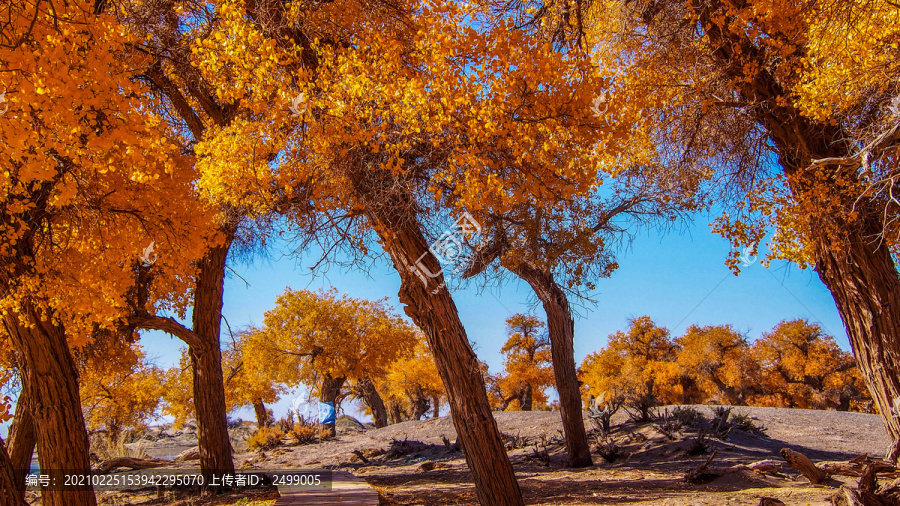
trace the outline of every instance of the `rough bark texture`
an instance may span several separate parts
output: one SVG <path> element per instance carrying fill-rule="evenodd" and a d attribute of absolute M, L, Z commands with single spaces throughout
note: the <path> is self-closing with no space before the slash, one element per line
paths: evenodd
<path fill-rule="evenodd" d="M 28 504 L 24 501 L 24 489 L 17 486 L 14 467 L 6 450 L 6 446 L 0 437 L 0 506 L 24 506 Z"/>
<path fill-rule="evenodd" d="M 433 418 L 439 418 L 440 416 L 440 401 L 439 397 L 433 397 L 432 401 L 433 409 Z"/>
<path fill-rule="evenodd" d="M 22 316 L 27 317 L 31 326 L 26 326 L 13 314 L 5 315 L 3 319 L 4 326 L 22 360 L 22 377 L 23 389 L 29 401 L 37 432 L 37 446 L 41 468 L 50 471 L 90 472 L 88 437 L 82 413 L 77 370 L 66 340 L 64 330 L 48 321 L 43 321 L 35 308 L 27 303 L 22 303 Z M 82 490 L 43 490 L 42 503 L 47 506 L 93 506 L 97 504 L 93 491 L 88 487 Z"/>
<path fill-rule="evenodd" d="M 593 465 L 583 420 L 583 408 L 579 382 L 577 376 L 574 355 L 574 323 L 566 294 L 554 281 L 551 275 L 522 262 L 513 272 L 529 284 L 541 302 L 547 317 L 555 384 L 558 392 L 560 409 L 570 466 L 575 467 L 587 467 Z"/>
<path fill-rule="evenodd" d="M 257 421 L 258 427 L 261 428 L 270 425 L 270 421 L 268 413 L 264 403 L 261 399 L 255 399 L 252 403 Z"/>
<path fill-rule="evenodd" d="M 226 406 L 220 343 L 221 313 L 223 298 L 225 267 L 228 251 L 228 244 L 210 249 L 200 263 L 194 298 L 192 327 L 201 342 L 188 347 L 193 367 L 194 400 L 197 418 L 201 468 L 208 484 L 214 474 L 233 474 L 234 470 L 232 451 L 227 428 Z"/>
<path fill-rule="evenodd" d="M 489 404 L 479 362 L 471 347 L 451 294 L 443 283 L 440 264 L 429 252 L 429 247 L 415 213 L 416 207 L 409 192 L 409 181 L 400 179 L 387 171 L 369 166 L 362 158 L 350 174 L 356 195 L 361 199 L 366 215 L 379 237 L 401 279 L 399 298 L 406 313 L 425 334 L 434 357 L 439 374 L 447 391 L 453 421 L 476 488 L 477 497 L 482 505 L 501 506 L 524 505 L 521 493 Z M 417 264 L 437 274 L 428 280 Z"/>
<path fill-rule="evenodd" d="M 358 382 L 358 388 L 363 399 L 366 404 L 372 412 L 373 420 L 376 428 L 387 427 L 387 413 L 384 402 L 370 378 L 366 377 Z"/>
<path fill-rule="evenodd" d="M 15 414 L 9 429 L 6 445 L 10 461 L 15 473 L 16 490 L 21 490 L 23 498 L 25 482 L 32 461 L 37 439 L 36 427 L 29 406 L 27 394 L 24 390 L 20 394 L 16 404 Z"/>
<path fill-rule="evenodd" d="M 764 126 L 777 151 L 780 165 L 789 177 L 791 193 L 797 201 L 817 203 L 827 199 L 832 206 L 838 200 L 842 207 L 839 213 L 813 216 L 807 233 L 811 236 L 816 271 L 833 296 L 845 326 L 860 370 L 894 443 L 887 455 L 895 462 L 900 454 L 900 417 L 896 416 L 900 401 L 900 321 L 900 277 L 886 243 L 879 240 L 882 230 L 881 213 L 883 209 L 877 202 L 840 190 L 841 186 L 832 180 L 834 170 L 807 171 L 814 160 L 851 156 L 854 149 L 839 126 L 820 123 L 806 117 L 790 104 L 790 93 L 769 69 L 764 52 L 740 29 L 732 31 L 727 3 L 718 0 L 703 2 L 696 0 L 694 6 L 704 32 L 712 45 L 712 53 L 727 76 L 740 84 L 737 91 L 751 105 L 756 121 Z M 747 79 L 745 74 L 748 58 L 758 70 Z M 822 196 L 820 188 L 832 184 L 835 190 Z M 847 216 L 851 210 L 858 216 L 851 222 Z"/>

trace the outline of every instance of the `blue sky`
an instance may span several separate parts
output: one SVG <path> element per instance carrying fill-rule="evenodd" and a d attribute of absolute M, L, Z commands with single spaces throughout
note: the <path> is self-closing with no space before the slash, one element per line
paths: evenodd
<path fill-rule="evenodd" d="M 578 363 L 589 353 L 603 347 L 609 334 L 627 327 L 630 318 L 647 314 L 659 325 L 669 328 L 673 335 L 681 335 L 690 324 L 730 324 L 754 340 L 783 319 L 806 318 L 823 326 L 845 350 L 850 348 L 832 297 L 812 269 L 803 270 L 785 262 L 775 262 L 767 269 L 757 261 L 736 277 L 724 265 L 730 247 L 727 241 L 709 231 L 709 217 L 699 216 L 684 232 L 661 235 L 654 231 L 643 232 L 619 256 L 620 268 L 608 279 L 600 280 L 591 296 L 597 304 L 580 308 L 575 327 L 575 355 Z M 275 299 L 288 286 L 294 289 L 315 289 L 332 286 L 355 297 L 375 299 L 386 297 L 398 312 L 403 313 L 397 298 L 400 278 L 386 260 L 377 261 L 368 272 L 334 270 L 314 278 L 308 267 L 317 259 L 312 256 L 298 260 L 273 250 L 270 259 L 260 259 L 249 265 L 233 265 L 235 272 L 227 279 L 223 313 L 234 330 L 250 325 L 261 325 L 265 311 L 273 307 Z M 541 307 L 534 305 L 533 293 L 525 283 L 510 279 L 504 286 L 484 291 L 474 287 L 454 291 L 453 295 L 470 339 L 476 343 L 476 352 L 496 373 L 503 368 L 499 350 L 505 340 L 505 319 L 513 313 L 533 310 L 542 317 Z M 162 368 L 178 363 L 180 341 L 160 334 L 149 334 L 142 339 L 150 357 Z M 277 417 L 287 411 L 292 395 L 274 406 Z M 252 419 L 250 410 L 238 414 L 241 418 Z"/>

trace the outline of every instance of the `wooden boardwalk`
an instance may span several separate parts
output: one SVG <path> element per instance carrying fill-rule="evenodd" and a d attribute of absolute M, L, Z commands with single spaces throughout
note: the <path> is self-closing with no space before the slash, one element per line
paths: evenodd
<path fill-rule="evenodd" d="M 378 506 L 379 500 L 378 493 L 362 479 L 346 471 L 333 471 L 333 478 L 332 491 L 295 491 L 288 487 L 279 486 L 280 498 L 275 501 L 275 506 L 311 506 L 315 505 L 328 506 L 334 505 L 353 506 Z"/>

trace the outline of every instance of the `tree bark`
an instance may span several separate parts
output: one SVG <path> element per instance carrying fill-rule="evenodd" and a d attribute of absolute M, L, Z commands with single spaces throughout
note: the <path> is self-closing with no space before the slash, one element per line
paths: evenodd
<path fill-rule="evenodd" d="M 90 469 L 88 437 L 81 407 L 77 369 L 69 349 L 64 330 L 50 321 L 44 321 L 32 303 L 24 302 L 21 315 L 11 313 L 4 315 L 3 321 L 5 329 L 22 359 L 22 377 L 23 389 L 30 402 L 31 413 L 36 427 L 38 453 L 42 470 L 49 472 L 67 471 L 89 473 Z M 91 486 L 85 488 L 65 490 L 59 487 L 42 490 L 42 503 L 48 506 L 96 506 L 96 499 Z M 20 322 L 20 317 L 28 318 L 29 327 Z"/>
<path fill-rule="evenodd" d="M 377 390 L 374 384 L 369 377 L 365 377 L 358 382 L 358 387 L 363 400 L 372 412 L 373 420 L 376 428 L 387 427 L 387 414 L 384 402 Z"/>
<path fill-rule="evenodd" d="M 262 428 L 270 425 L 270 419 L 268 415 L 268 412 L 263 401 L 260 399 L 255 399 L 252 403 L 257 421 L 258 427 Z"/>
<path fill-rule="evenodd" d="M 337 400 L 343 386 L 346 381 L 346 377 L 340 377 L 334 378 L 329 375 L 325 375 L 321 385 L 320 398 L 321 402 L 331 403 L 337 413 Z M 336 435 L 336 426 L 333 422 L 328 424 L 322 424 L 323 427 L 332 437 Z"/>
<path fill-rule="evenodd" d="M 816 254 L 816 270 L 825 285 L 830 289 L 845 325 L 861 373 L 881 414 L 893 443 L 887 454 L 888 460 L 896 462 L 900 454 L 900 357 L 900 282 L 895 265 L 887 247 L 881 242 L 877 248 L 866 237 L 866 229 L 851 232 L 847 249 L 842 251 L 820 245 Z"/>
<path fill-rule="evenodd" d="M 210 483 L 214 474 L 234 474 L 232 449 L 227 428 L 227 417 L 220 340 L 225 270 L 228 251 L 233 232 L 230 232 L 224 245 L 211 248 L 200 262 L 194 298 L 192 321 L 193 331 L 202 342 L 189 347 L 193 373 L 194 400 L 197 419 L 201 467 L 206 483 Z"/>
<path fill-rule="evenodd" d="M 551 274 L 542 271 L 526 263 L 521 263 L 512 271 L 529 284 L 542 304 L 547 316 L 548 326 L 555 383 L 559 398 L 560 410 L 570 467 L 587 467 L 593 465 L 583 420 L 583 409 L 579 382 L 577 376 L 574 355 L 574 323 L 566 294 L 553 279 Z"/>
<path fill-rule="evenodd" d="M 0 506 L 26 506 L 27 504 L 24 499 L 24 482 L 21 487 L 17 484 L 16 471 L 6 450 L 6 446 L 0 437 Z"/>
<path fill-rule="evenodd" d="M 415 214 L 416 207 L 406 189 L 410 182 L 401 180 L 387 171 L 367 166 L 361 159 L 350 175 L 356 194 L 362 199 L 366 215 L 379 237 L 401 279 L 399 297 L 406 313 L 425 334 L 435 359 L 438 371 L 447 392 L 454 424 L 475 485 L 478 499 L 483 505 L 500 506 L 524 505 L 521 493 L 489 404 L 479 362 L 470 345 L 453 299 L 443 282 L 440 265 L 429 252 L 429 247 Z M 435 274 L 427 279 L 422 267 Z"/>
<path fill-rule="evenodd" d="M 22 389 L 16 404 L 15 414 L 9 429 L 6 446 L 11 464 L 15 474 L 16 490 L 21 490 L 23 499 L 26 477 L 31 467 L 37 436 L 34 420 L 31 414 L 26 390 Z"/>
<path fill-rule="evenodd" d="M 403 418 L 402 410 L 399 403 L 395 401 L 391 401 L 389 404 L 389 411 L 390 415 L 391 423 L 395 424 L 400 423 L 405 420 Z"/>
<path fill-rule="evenodd" d="M 432 399 L 433 409 L 433 418 L 439 418 L 440 416 L 440 397 L 436 396 L 435 395 Z"/>

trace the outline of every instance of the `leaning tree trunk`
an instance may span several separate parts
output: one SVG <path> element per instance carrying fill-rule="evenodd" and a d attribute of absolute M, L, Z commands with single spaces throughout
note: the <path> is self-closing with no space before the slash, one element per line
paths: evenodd
<path fill-rule="evenodd" d="M 16 490 L 21 490 L 23 499 L 26 476 L 30 469 L 36 443 L 37 434 L 33 418 L 30 411 L 27 393 L 23 389 L 18 398 L 14 417 L 9 429 L 6 445 L 10 461 L 15 472 Z"/>
<path fill-rule="evenodd" d="M 234 468 L 232 450 L 227 427 L 227 417 L 220 340 L 225 268 L 229 245 L 227 244 L 210 249 L 200 263 L 194 298 L 192 321 L 193 330 L 201 342 L 189 347 L 192 364 L 195 409 L 197 418 L 201 469 L 208 484 L 214 475 L 234 474 Z"/>
<path fill-rule="evenodd" d="M 6 450 L 6 446 L 0 437 L 0 506 L 26 506 L 27 504 L 24 499 L 24 488 L 20 487 L 17 482 L 15 469 Z"/>
<path fill-rule="evenodd" d="M 481 504 L 494 506 L 523 505 L 521 493 L 489 404 L 479 362 L 470 345 L 453 299 L 443 282 L 439 264 L 429 252 L 429 248 L 415 214 L 416 207 L 405 189 L 409 181 L 400 181 L 387 171 L 364 166 L 361 160 L 351 175 L 355 191 L 364 203 L 365 213 L 378 235 L 401 279 L 399 297 L 405 312 L 425 334 L 447 393 L 454 425 L 476 488 L 477 497 Z M 427 281 L 421 267 L 436 275 Z"/>
<path fill-rule="evenodd" d="M 814 160 L 843 158 L 852 155 L 856 149 L 839 123 L 821 123 L 809 118 L 791 104 L 790 93 L 772 72 L 766 55 L 734 20 L 730 3 L 719 0 L 692 3 L 705 36 L 709 40 L 712 55 L 731 82 L 738 83 L 736 91 L 751 107 L 747 109 L 766 130 L 779 155 L 779 163 L 787 176 L 793 199 L 823 213 L 810 217 L 809 235 L 818 274 L 833 296 L 845 326 L 861 373 L 884 420 L 887 430 L 893 441 L 887 457 L 894 462 L 900 456 L 900 278 L 887 244 L 882 240 L 884 203 L 855 191 L 841 191 L 848 186 L 836 176 L 850 177 L 861 167 L 824 166 L 808 170 Z M 745 71 L 749 67 L 756 69 L 748 78 Z M 852 214 L 857 216 L 852 222 L 846 217 Z"/>
<path fill-rule="evenodd" d="M 374 384 L 369 377 L 364 377 L 357 385 L 361 396 L 366 404 L 372 412 L 373 420 L 376 428 L 387 427 L 387 412 L 382 398 L 376 389 Z"/>
<path fill-rule="evenodd" d="M 893 443 L 887 457 L 894 462 L 900 457 L 900 279 L 889 250 L 883 242 L 873 243 L 867 229 L 860 227 L 849 234 L 847 248 L 839 250 L 821 245 L 816 250 L 816 269 L 825 285 L 830 289 L 846 327 L 859 368 L 881 414 Z"/>
<path fill-rule="evenodd" d="M 77 370 L 66 340 L 64 330 L 51 322 L 42 319 L 36 308 L 27 303 L 22 308 L 22 317 L 27 317 L 29 326 L 24 325 L 15 314 L 4 315 L 3 321 L 5 329 L 22 359 L 22 377 L 23 389 L 30 402 L 31 413 L 36 425 L 38 453 L 42 470 L 49 472 L 63 471 L 89 473 L 90 469 L 88 437 L 82 412 Z M 42 490 L 42 503 L 47 506 L 95 506 L 97 501 L 90 485 L 82 488 L 65 490 L 59 486 Z"/>
<path fill-rule="evenodd" d="M 550 275 L 526 263 L 521 263 L 513 271 L 516 275 L 528 282 L 542 304 L 547 316 L 555 383 L 558 392 L 560 409 L 570 467 L 587 467 L 593 465 L 584 425 L 582 400 L 576 370 L 574 355 L 574 323 L 566 294 Z"/>
<path fill-rule="evenodd" d="M 258 428 L 268 427 L 270 421 L 267 410 L 264 403 L 261 399 L 254 399 L 252 403 L 257 421 Z"/>
<path fill-rule="evenodd" d="M 337 399 L 346 380 L 346 377 L 332 377 L 326 374 L 322 381 L 320 395 L 320 402 L 331 403 L 335 410 L 336 416 L 337 404 Z M 322 424 L 323 429 L 332 437 L 336 435 L 336 426 L 334 422 L 327 424 Z"/>

